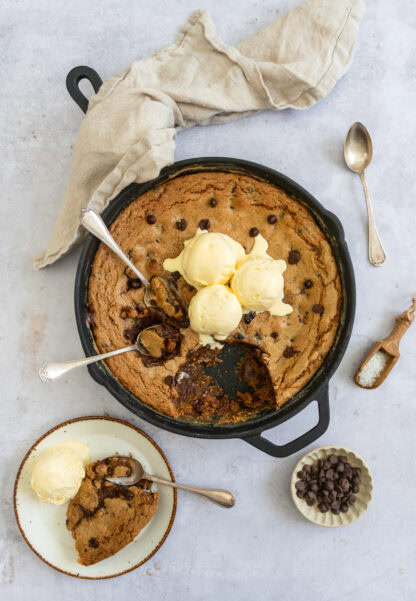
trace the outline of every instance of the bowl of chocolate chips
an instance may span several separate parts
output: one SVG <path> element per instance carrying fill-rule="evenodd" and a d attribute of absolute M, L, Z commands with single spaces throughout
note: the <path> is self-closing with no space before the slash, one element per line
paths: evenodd
<path fill-rule="evenodd" d="M 347 525 L 357 520 L 367 509 L 372 497 L 373 483 L 370 471 L 364 460 L 351 450 L 341 447 L 327 446 L 318 448 L 306 454 L 297 464 L 293 472 L 291 480 L 291 494 L 295 505 L 301 514 L 310 521 L 316 524 L 327 527 L 335 527 Z"/>

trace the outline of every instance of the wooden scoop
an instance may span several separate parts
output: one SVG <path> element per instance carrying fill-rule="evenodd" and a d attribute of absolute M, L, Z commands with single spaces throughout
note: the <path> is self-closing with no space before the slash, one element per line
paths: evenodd
<path fill-rule="evenodd" d="M 399 347 L 400 340 L 413 322 L 416 308 L 416 296 L 412 300 L 412 304 L 409 309 L 395 318 L 396 324 L 391 333 L 384 339 L 375 343 L 367 357 L 356 372 L 354 380 L 358 386 L 368 389 L 373 389 L 379 386 L 386 378 L 396 363 L 400 356 Z M 374 373 L 371 369 L 369 374 L 369 365 L 374 365 Z M 368 384 L 364 383 L 368 380 Z"/>

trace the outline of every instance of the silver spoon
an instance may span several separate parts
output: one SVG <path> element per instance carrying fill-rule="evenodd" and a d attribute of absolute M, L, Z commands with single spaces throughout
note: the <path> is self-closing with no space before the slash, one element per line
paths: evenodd
<path fill-rule="evenodd" d="M 143 332 L 160 327 L 160 324 L 156 324 L 142 330 L 137 337 L 135 344 L 102 354 L 77 360 L 62 362 L 51 362 L 43 364 L 39 370 L 39 377 L 44 382 L 52 382 L 74 369 L 81 367 L 83 367 L 95 362 L 130 351 L 138 351 L 142 354 L 149 356 L 152 356 L 142 344 L 141 345 L 140 339 Z"/>
<path fill-rule="evenodd" d="M 386 258 L 386 254 L 381 243 L 377 230 L 364 174 L 364 170 L 369 166 L 372 158 L 372 142 L 369 133 L 363 124 L 359 122 L 355 122 L 350 128 L 345 139 L 344 146 L 344 156 L 346 164 L 351 170 L 360 175 L 366 200 L 369 224 L 369 232 L 368 247 L 369 261 L 375 266 L 379 266 L 383 264 Z"/>
<path fill-rule="evenodd" d="M 91 233 L 94 235 L 110 248 L 114 253 L 118 255 L 135 274 L 138 277 L 145 287 L 149 287 L 150 283 L 148 280 L 137 268 L 130 260 L 115 241 L 99 214 L 94 209 L 86 208 L 81 210 L 80 220 L 81 224 Z"/>
<path fill-rule="evenodd" d="M 116 456 L 117 459 L 126 459 L 132 467 L 132 472 L 130 476 L 117 478 L 113 477 L 106 477 L 105 479 L 110 482 L 124 486 L 131 486 L 143 479 L 175 488 L 190 492 L 208 500 L 224 508 L 230 508 L 234 506 L 235 502 L 235 498 L 233 494 L 223 489 L 216 489 L 196 487 L 181 484 L 160 478 L 156 476 L 146 473 L 141 463 L 136 459 L 129 457 Z M 107 459 L 113 459 L 111 457 Z"/>
<path fill-rule="evenodd" d="M 154 309 L 157 305 L 157 296 L 153 289 L 150 281 L 142 274 L 121 249 L 112 236 L 101 217 L 94 209 L 86 208 L 81 210 L 80 218 L 80 222 L 88 231 L 94 235 L 111 249 L 135 274 L 140 280 L 144 286 L 144 302 L 147 307 Z M 175 303 L 181 307 L 181 303 L 176 294 L 169 285 L 165 278 L 158 276 L 170 290 L 170 294 L 175 298 Z M 181 327 L 186 327 L 189 325 L 184 318 L 176 323 Z M 171 322 L 175 321 L 172 317 Z"/>

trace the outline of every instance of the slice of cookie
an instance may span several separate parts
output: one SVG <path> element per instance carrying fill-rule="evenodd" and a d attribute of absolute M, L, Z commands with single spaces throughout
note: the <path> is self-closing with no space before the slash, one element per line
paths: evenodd
<path fill-rule="evenodd" d="M 86 470 L 86 475 L 76 496 L 70 501 L 67 511 L 67 519 L 66 524 L 74 539 L 79 563 L 86 566 L 92 565 L 116 553 L 132 541 L 151 520 L 156 511 L 158 502 L 158 493 L 151 492 L 151 483 L 147 481 L 141 481 L 136 486 L 125 487 L 108 482 L 104 478 L 108 476 L 121 477 L 130 475 L 131 469 L 127 459 L 112 458 L 90 464 Z"/>

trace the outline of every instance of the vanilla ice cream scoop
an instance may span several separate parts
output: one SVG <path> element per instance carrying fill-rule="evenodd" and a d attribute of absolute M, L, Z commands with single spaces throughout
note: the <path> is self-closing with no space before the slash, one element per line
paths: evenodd
<path fill-rule="evenodd" d="M 294 311 L 291 306 L 283 302 L 284 292 L 284 284 L 283 273 L 286 268 L 286 262 L 282 260 L 276 260 L 267 254 L 268 242 L 259 234 L 256 238 L 252 251 L 241 259 L 237 266 L 237 270 L 231 281 L 231 289 L 241 304 L 244 312 L 254 311 L 258 312 L 269 311 L 271 315 L 284 316 Z"/>
<path fill-rule="evenodd" d="M 166 259 L 163 264 L 164 269 L 170 272 L 179 271 L 186 281 L 197 289 L 214 284 L 226 284 L 235 273 L 237 262 L 245 256 L 244 247 L 227 235 L 219 233 L 210 233 L 205 230 L 198 229 L 194 237 L 184 242 L 184 248 L 178 257 L 171 259 Z"/>
<path fill-rule="evenodd" d="M 75 441 L 68 441 L 68 442 L 53 446 L 40 453 L 35 461 L 31 478 L 31 485 L 41 501 L 57 505 L 61 505 L 75 496 L 78 491 L 82 481 L 85 476 L 85 467 L 89 461 L 89 449 L 85 444 Z"/>
<path fill-rule="evenodd" d="M 237 327 L 242 317 L 242 309 L 238 300 L 228 287 L 220 284 L 216 284 L 201 288 L 192 299 L 189 306 L 190 327 L 199 334 L 201 344 L 207 344 L 213 347 L 222 348 L 222 345 L 214 340 L 225 340 L 230 333 Z"/>

